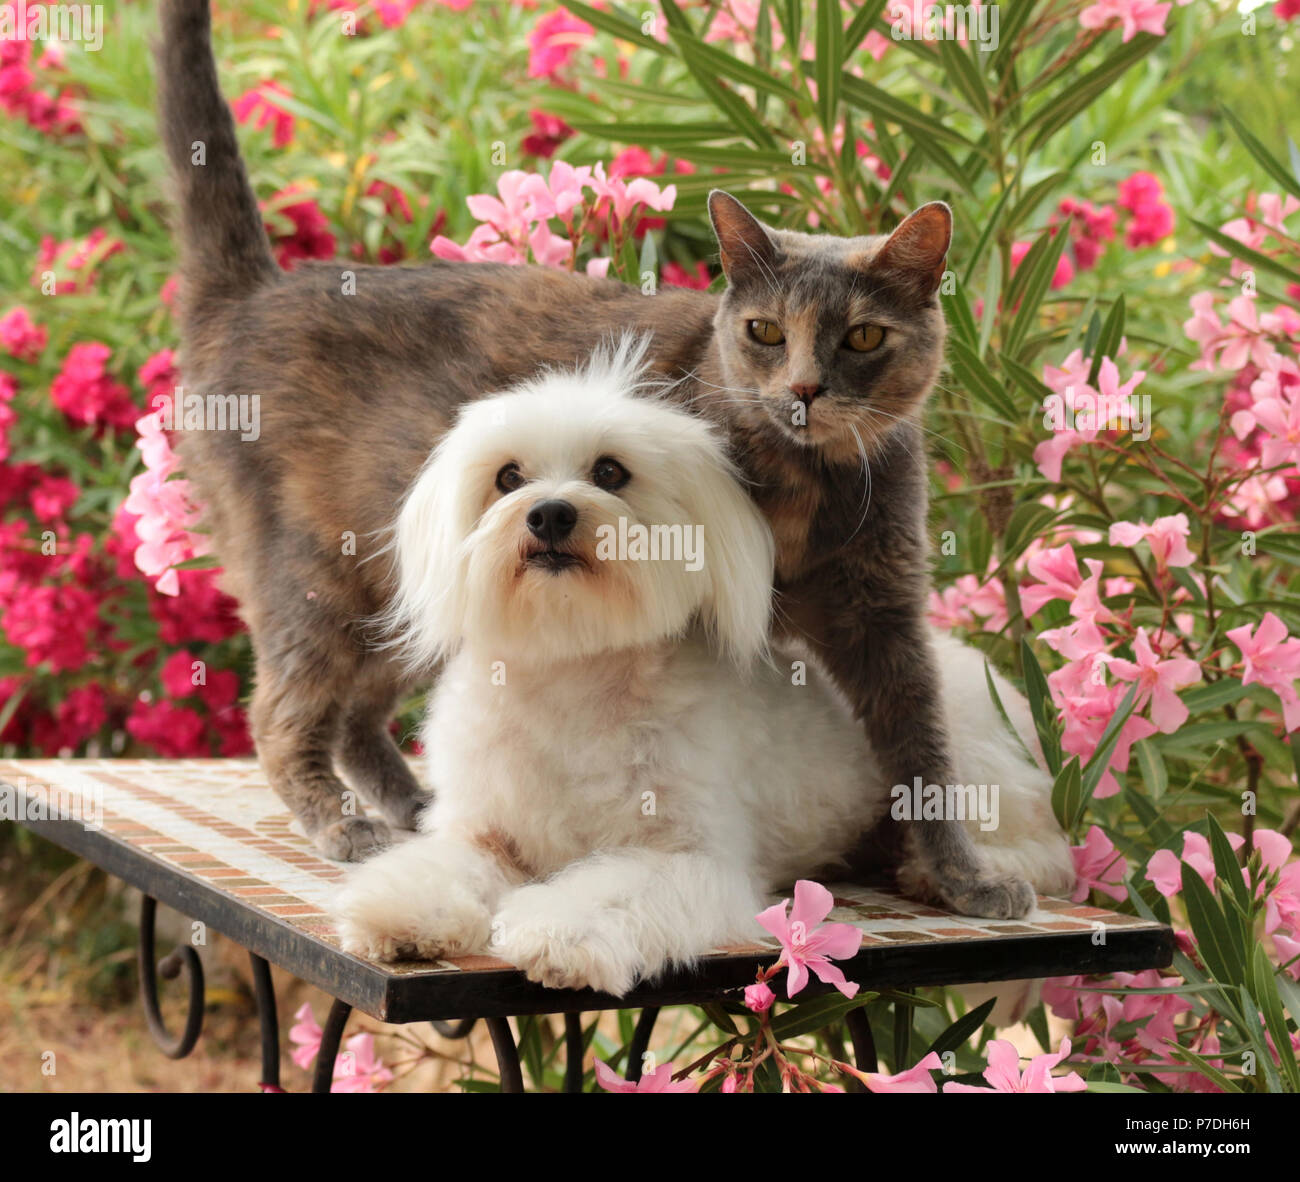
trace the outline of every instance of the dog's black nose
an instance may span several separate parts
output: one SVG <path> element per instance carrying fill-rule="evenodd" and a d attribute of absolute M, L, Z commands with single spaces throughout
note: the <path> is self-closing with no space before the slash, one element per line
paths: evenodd
<path fill-rule="evenodd" d="M 532 534 L 549 546 L 554 546 L 568 537 L 572 532 L 577 521 L 577 510 L 569 503 L 562 500 L 547 500 L 535 504 L 527 514 L 526 524 Z"/>

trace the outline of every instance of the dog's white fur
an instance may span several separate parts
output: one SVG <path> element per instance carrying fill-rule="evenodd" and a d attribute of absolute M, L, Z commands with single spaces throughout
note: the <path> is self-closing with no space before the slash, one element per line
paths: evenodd
<path fill-rule="evenodd" d="M 709 425 L 639 389 L 643 346 L 625 342 L 576 373 L 550 373 L 512 392 L 468 406 L 423 471 L 402 507 L 395 533 L 399 591 L 390 620 L 414 662 L 445 661 L 422 734 L 436 800 L 423 818 L 421 834 L 355 869 L 336 900 L 344 948 L 381 960 L 493 952 L 549 987 L 592 987 L 620 997 L 637 981 L 759 931 L 753 922 L 769 891 L 833 866 L 891 801 L 860 724 L 817 668 L 792 674 L 797 655 L 767 647 L 774 557 L 771 535 Z M 1021 874 L 1042 892 L 1066 891 L 1074 880 L 1069 852 L 1050 811 L 1048 780 L 1009 736 L 986 689 L 983 657 L 949 637 L 936 637 L 948 722 L 961 781 L 1000 786 L 1000 827 L 971 831 L 992 868 Z M 702 525 L 704 568 L 691 573 L 681 561 L 597 561 L 596 528 L 622 516 L 635 524 Z M 558 497 L 575 506 L 579 522 L 566 548 L 583 562 L 557 572 L 531 565 L 525 516 L 532 505 Z M 1001 700 L 1025 742 L 1034 743 L 1028 706 L 1004 680 L 995 677 Z M 614 457 L 633 475 L 614 493 L 593 484 L 593 466 L 602 457 Z M 505 496 L 495 486 L 498 470 L 513 460 L 529 482 Z"/>

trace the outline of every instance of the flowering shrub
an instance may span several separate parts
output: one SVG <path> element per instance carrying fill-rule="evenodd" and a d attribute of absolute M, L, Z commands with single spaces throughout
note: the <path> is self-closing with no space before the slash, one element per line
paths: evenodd
<path fill-rule="evenodd" d="M 943 1054 L 946 1090 L 1300 1090 L 1300 866 L 1295 859 L 1300 603 L 1300 184 L 1283 130 L 1284 92 L 1267 81 L 1298 67 L 1293 0 L 1239 13 L 1228 0 L 1022 0 L 998 6 L 998 28 L 903 0 L 661 3 L 642 16 L 612 5 L 328 0 L 291 5 L 218 3 L 217 38 L 249 168 L 280 265 L 338 255 L 385 264 L 484 259 L 610 274 L 652 294 L 659 283 L 708 287 L 714 250 L 703 214 L 707 191 L 722 182 L 777 225 L 845 234 L 876 232 L 922 201 L 942 196 L 954 207 L 957 237 L 941 293 L 950 327 L 949 366 L 931 406 L 937 582 L 931 617 L 964 633 L 1024 685 L 1081 879 L 1076 896 L 1173 923 L 1180 947 L 1171 970 L 1049 981 L 1027 1021 L 1043 1052 L 1022 1069 L 1009 1043 L 988 1040 L 987 1011 L 936 995 L 849 994 L 834 975 L 849 938 L 824 928 L 824 960 L 787 947 L 790 993 L 804 967 L 846 991 L 781 1010 L 767 978 L 704 1018 L 722 1042 L 682 1072 L 659 1068 L 628 1085 L 611 1046 L 600 1083 L 614 1090 L 727 1087 L 934 1091 Z M 172 266 L 150 88 L 142 70 L 153 6 L 127 2 L 108 13 L 103 49 L 0 39 L 0 225 L 0 742 L 8 754 L 247 755 L 248 643 L 216 574 L 166 429 L 175 386 Z M 847 1012 L 860 1007 L 883 1049 L 880 1073 L 857 1073 L 824 1037 L 781 1050 Z M 371 1047 L 357 1046 L 364 1087 L 383 1081 Z"/>

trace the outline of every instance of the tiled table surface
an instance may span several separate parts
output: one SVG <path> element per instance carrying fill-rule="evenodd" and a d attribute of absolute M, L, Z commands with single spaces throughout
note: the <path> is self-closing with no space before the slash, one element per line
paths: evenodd
<path fill-rule="evenodd" d="M 0 783 L 10 786 L 2 815 L 23 822 L 141 888 L 327 989 L 381 1018 L 431 1004 L 440 1010 L 438 978 L 459 977 L 454 988 L 441 988 L 454 1012 L 426 1016 L 459 1016 L 469 996 L 467 976 L 480 979 L 485 994 L 508 982 L 515 1003 L 539 1010 L 558 995 L 530 985 L 508 963 L 486 955 L 395 965 L 371 964 L 341 952 L 329 911 L 331 893 L 348 869 L 320 857 L 252 760 L 0 760 Z M 902 979 L 922 983 L 957 955 L 966 967 L 947 969 L 953 981 L 994 980 L 1044 971 L 1028 962 L 1046 955 L 1057 973 L 1148 966 L 1167 962 L 1168 931 L 1160 925 L 1063 900 L 1040 898 L 1037 908 L 1021 921 L 964 918 L 890 894 L 846 884 L 831 884 L 837 904 L 829 918 L 863 929 L 863 958 L 880 968 L 893 951 L 905 962 Z M 753 962 L 774 959 L 777 944 L 756 930 L 755 943 L 719 951 L 705 960 L 700 976 L 740 984 L 752 979 Z M 41 819 L 40 807 L 57 807 L 68 820 Z M 987 974 L 971 968 L 971 957 L 983 948 Z M 399 998 L 418 984 L 421 1001 Z M 359 992 L 348 983 L 362 980 L 369 986 Z M 737 972 L 717 972 L 735 961 Z"/>

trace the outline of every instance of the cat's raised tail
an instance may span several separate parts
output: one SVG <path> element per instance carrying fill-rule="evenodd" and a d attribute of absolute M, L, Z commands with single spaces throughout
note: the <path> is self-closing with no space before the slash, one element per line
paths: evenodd
<path fill-rule="evenodd" d="M 160 0 L 161 36 L 155 50 L 158 78 L 160 124 L 174 182 L 179 214 L 178 234 L 181 250 L 184 301 L 191 315 L 212 299 L 241 297 L 255 287 L 275 280 L 279 274 L 239 150 L 232 115 L 220 90 L 212 48 L 209 0 Z"/>

